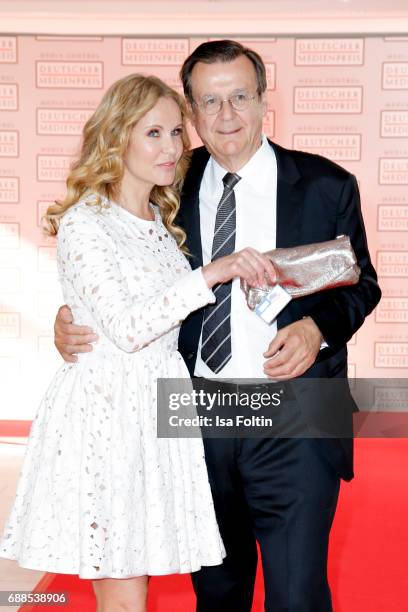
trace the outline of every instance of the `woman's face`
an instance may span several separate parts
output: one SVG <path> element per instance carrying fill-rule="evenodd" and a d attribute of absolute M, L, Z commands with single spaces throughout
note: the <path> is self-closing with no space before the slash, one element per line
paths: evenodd
<path fill-rule="evenodd" d="M 124 161 L 126 179 L 139 183 L 141 187 L 151 188 L 156 185 L 165 186 L 173 183 L 177 164 L 183 152 L 183 143 L 182 138 L 183 128 L 181 112 L 176 102 L 171 98 L 161 97 L 153 108 L 136 123 L 132 129 L 127 152 Z"/>

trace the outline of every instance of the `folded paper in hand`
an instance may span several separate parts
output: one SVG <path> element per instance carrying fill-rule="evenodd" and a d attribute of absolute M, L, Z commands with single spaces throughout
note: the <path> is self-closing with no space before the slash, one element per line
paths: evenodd
<path fill-rule="evenodd" d="M 278 248 L 265 253 L 271 260 L 275 268 L 277 276 L 277 283 L 288 292 L 292 298 L 302 297 L 317 292 L 357 283 L 360 275 L 360 270 L 348 236 L 342 235 L 333 240 L 290 248 Z M 267 285 L 253 288 L 248 286 L 245 281 L 241 281 L 241 287 L 246 296 L 248 306 L 253 311 L 271 290 L 271 286 Z"/>

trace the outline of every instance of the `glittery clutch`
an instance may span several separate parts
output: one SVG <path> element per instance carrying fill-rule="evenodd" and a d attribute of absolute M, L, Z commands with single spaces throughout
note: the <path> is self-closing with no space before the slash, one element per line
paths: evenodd
<path fill-rule="evenodd" d="M 277 284 L 281 285 L 293 298 L 303 297 L 313 293 L 342 286 L 355 284 L 359 281 L 360 270 L 348 236 L 342 235 L 333 240 L 290 248 L 278 248 L 265 253 L 273 263 L 277 274 Z M 252 311 L 270 291 L 272 287 L 267 285 L 253 288 L 248 286 L 245 281 L 241 281 L 241 288 L 245 293 L 249 307 Z"/>

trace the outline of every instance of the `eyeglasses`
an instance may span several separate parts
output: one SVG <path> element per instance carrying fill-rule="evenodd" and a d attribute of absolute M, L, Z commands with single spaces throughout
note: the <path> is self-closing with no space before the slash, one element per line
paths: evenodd
<path fill-rule="evenodd" d="M 256 96 L 244 92 L 238 93 L 232 94 L 227 98 L 224 99 L 220 97 L 211 95 L 205 96 L 198 102 L 194 101 L 194 104 L 207 115 L 215 115 L 220 111 L 224 102 L 228 102 L 235 111 L 243 111 L 247 109 L 251 103 L 255 100 Z"/>

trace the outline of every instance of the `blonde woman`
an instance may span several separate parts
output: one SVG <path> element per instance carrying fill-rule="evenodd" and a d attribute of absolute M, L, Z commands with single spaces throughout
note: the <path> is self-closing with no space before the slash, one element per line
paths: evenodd
<path fill-rule="evenodd" d="M 157 78 L 130 75 L 113 84 L 84 128 L 82 150 L 67 179 L 67 197 L 48 209 L 46 217 L 51 234 L 57 234 L 59 272 L 65 298 L 77 323 L 92 327 L 100 337 L 92 352 L 81 354 L 77 363 L 64 364 L 55 375 L 34 420 L 16 498 L 0 547 L 0 556 L 16 559 L 25 568 L 70 574 L 93 580 L 99 612 L 122 610 L 145 611 L 148 575 L 190 572 L 222 562 L 224 551 L 216 521 L 206 470 L 201 439 L 157 439 L 156 434 L 156 378 L 189 376 L 177 349 L 178 325 L 189 313 L 215 300 L 211 287 L 239 275 L 252 284 L 264 281 L 264 273 L 274 274 L 268 259 L 249 248 L 192 271 L 183 252 L 185 233 L 173 224 L 179 205 L 179 192 L 188 164 L 189 143 L 185 129 L 185 107 L 181 97 Z"/>

